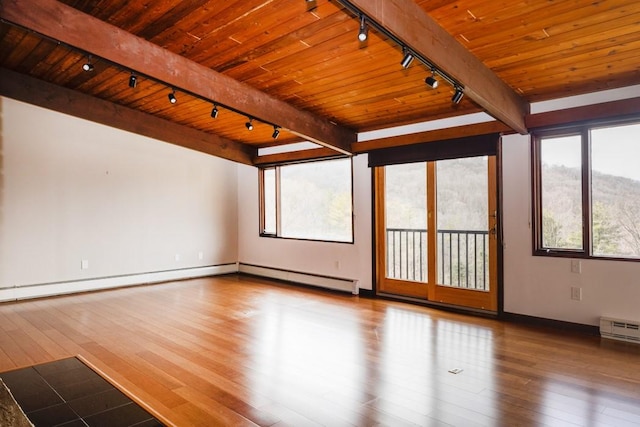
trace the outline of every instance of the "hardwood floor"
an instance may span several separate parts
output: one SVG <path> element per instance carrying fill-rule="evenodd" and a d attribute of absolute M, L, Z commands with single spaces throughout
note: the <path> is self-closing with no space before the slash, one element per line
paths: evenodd
<path fill-rule="evenodd" d="M 578 336 L 487 319 L 449 313 L 403 303 L 370 299 L 291 286 L 252 277 L 234 275 L 11 303 L 0 304 L 0 372 L 75 355 L 80 355 L 175 426 L 255 425 L 268 426 L 432 426 L 640 426 L 640 345 L 603 341 L 596 337 Z M 463 371 L 457 374 L 448 371 L 457 368 Z"/>

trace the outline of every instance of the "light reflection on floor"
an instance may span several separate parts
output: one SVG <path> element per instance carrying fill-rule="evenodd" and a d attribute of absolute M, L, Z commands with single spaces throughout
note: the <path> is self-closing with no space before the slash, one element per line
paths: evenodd
<path fill-rule="evenodd" d="M 388 307 L 380 322 L 372 322 L 369 329 L 360 328 L 361 321 L 355 318 L 361 311 L 354 310 L 349 317 L 342 306 L 339 319 L 326 316 L 331 307 L 318 308 L 312 305 L 293 308 L 275 304 L 265 304 L 259 320 L 255 319 L 253 336 L 259 336 L 260 348 L 255 351 L 252 367 L 261 374 L 255 377 L 252 388 L 256 393 L 272 397 L 275 401 L 287 401 L 289 406 L 297 393 L 312 393 L 317 395 L 319 406 L 341 405 L 350 407 L 345 411 L 335 411 L 338 420 L 327 419 L 360 425 L 374 414 L 384 413 L 422 425 L 434 414 L 441 420 L 446 419 L 458 425 L 462 420 L 472 424 L 478 418 L 488 421 L 495 418 L 496 414 L 491 400 L 479 394 L 492 386 L 492 330 L 445 319 L 434 320 L 430 315 L 408 308 Z M 461 400 L 474 409 L 461 413 L 460 404 Z M 448 371 L 455 368 L 463 369 L 462 373 L 456 375 Z M 347 419 L 344 414 L 352 414 Z"/>

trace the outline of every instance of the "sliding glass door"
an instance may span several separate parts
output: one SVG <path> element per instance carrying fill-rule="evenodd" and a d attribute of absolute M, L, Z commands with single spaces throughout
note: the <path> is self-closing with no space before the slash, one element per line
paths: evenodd
<path fill-rule="evenodd" d="M 376 168 L 376 236 L 377 288 L 380 293 L 400 295 L 448 304 L 492 311 L 497 311 L 497 256 L 497 220 L 495 155 L 384 166 Z"/>

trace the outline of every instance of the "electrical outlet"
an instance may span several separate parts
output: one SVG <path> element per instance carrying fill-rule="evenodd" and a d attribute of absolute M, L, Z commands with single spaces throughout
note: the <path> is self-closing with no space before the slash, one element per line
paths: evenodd
<path fill-rule="evenodd" d="M 180 261 L 180 254 L 176 253 L 175 256 L 175 261 L 178 262 Z"/>
<path fill-rule="evenodd" d="M 580 274 L 581 272 L 581 261 L 579 260 L 571 260 L 571 272 L 574 273 Z"/>
<path fill-rule="evenodd" d="M 582 299 L 582 288 L 578 287 L 571 287 L 571 299 L 574 300 L 581 301 Z"/>
<path fill-rule="evenodd" d="M 203 258 L 204 256 L 202 251 L 198 252 L 198 258 L 199 260 L 203 260 Z"/>
<path fill-rule="evenodd" d="M 81 260 L 81 269 L 84 270 L 85 270 L 89 268 L 89 261 L 85 259 L 86 260 Z"/>

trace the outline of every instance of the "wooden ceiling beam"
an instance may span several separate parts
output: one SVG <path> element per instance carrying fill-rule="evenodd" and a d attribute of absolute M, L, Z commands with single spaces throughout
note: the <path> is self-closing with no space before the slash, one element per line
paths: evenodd
<path fill-rule="evenodd" d="M 464 93 L 491 115 L 522 135 L 527 133 L 525 118 L 529 111 L 529 103 L 521 97 L 427 14 L 412 0 L 349 0 L 350 3 L 388 31 L 412 50 L 430 61 L 439 69 L 464 86 Z"/>
<path fill-rule="evenodd" d="M 258 149 L 211 134 L 177 124 L 158 117 L 103 100 L 2 68 L 0 68 L 0 95 L 87 120 L 163 141 L 240 163 L 252 165 Z"/>
<path fill-rule="evenodd" d="M 383 138 L 360 142 L 353 144 L 354 150 L 354 154 L 360 154 L 379 149 L 393 147 L 454 139 L 473 136 L 497 133 L 506 134 L 513 132 L 509 126 L 497 121 L 486 122 L 433 130 L 409 134 Z"/>
<path fill-rule="evenodd" d="M 529 115 L 526 119 L 527 126 L 531 129 L 572 124 L 584 121 L 627 117 L 632 116 L 638 116 L 640 109 L 640 97 L 611 101 L 602 103 L 563 109 Z"/>
<path fill-rule="evenodd" d="M 357 140 L 355 132 L 309 112 L 298 109 L 263 92 L 163 48 L 157 45 L 55 0 L 3 0 L 0 4 L 0 17 L 4 20 L 66 44 L 147 76 L 174 87 L 215 102 L 259 120 L 276 125 L 305 139 L 345 154 L 351 154 L 351 144 Z"/>
<path fill-rule="evenodd" d="M 345 156 L 334 151 L 323 147 L 324 148 L 317 148 L 281 153 L 257 156 L 254 160 L 253 164 L 260 167 L 278 165 L 276 164 L 295 163 L 309 161 L 320 159 L 326 159 Z"/>

